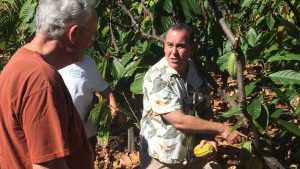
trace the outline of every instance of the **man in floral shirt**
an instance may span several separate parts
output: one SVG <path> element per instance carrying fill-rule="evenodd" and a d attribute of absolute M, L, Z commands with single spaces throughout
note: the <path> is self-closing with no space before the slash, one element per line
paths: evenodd
<path fill-rule="evenodd" d="M 193 42 L 193 33 L 191 28 L 185 24 L 175 24 L 167 32 L 164 44 L 164 52 L 165 56 L 157 63 L 149 69 L 144 78 L 143 90 L 144 98 L 144 108 L 141 123 L 141 136 L 140 155 L 141 169 L 148 168 L 162 168 L 166 169 L 185 168 L 191 169 L 194 168 L 219 168 L 218 164 L 213 161 L 205 159 L 195 159 L 193 156 L 193 147 L 201 141 L 195 139 L 195 134 L 210 134 L 219 135 L 231 142 L 239 142 L 243 135 L 237 131 L 233 131 L 231 127 L 223 124 L 202 119 L 194 116 L 196 111 L 201 114 L 205 114 L 211 110 L 208 90 L 204 78 L 198 75 L 194 64 L 190 58 L 193 54 L 195 45 Z M 216 149 L 216 142 L 209 141 Z"/>

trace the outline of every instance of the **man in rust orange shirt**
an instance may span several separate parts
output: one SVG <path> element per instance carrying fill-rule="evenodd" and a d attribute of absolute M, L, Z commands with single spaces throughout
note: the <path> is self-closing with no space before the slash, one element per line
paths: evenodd
<path fill-rule="evenodd" d="M 40 0 L 36 13 L 36 34 L 32 41 L 17 50 L 5 67 L 0 77 L 0 169 L 6 169 L 57 168 L 62 169 L 66 168 L 73 169 L 90 169 L 93 165 L 92 151 L 88 141 L 81 121 L 66 87 L 62 79 L 57 70 L 67 65 L 81 60 L 86 50 L 91 44 L 92 35 L 96 32 L 97 18 L 93 0 Z"/>

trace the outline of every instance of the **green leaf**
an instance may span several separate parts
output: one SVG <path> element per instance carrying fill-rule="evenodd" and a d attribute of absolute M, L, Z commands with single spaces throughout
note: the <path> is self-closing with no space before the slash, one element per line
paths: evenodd
<path fill-rule="evenodd" d="M 252 156 L 252 150 L 253 152 L 252 143 L 250 141 L 246 141 L 242 146 L 240 153 L 239 152 L 240 164 L 241 166 L 246 168 L 246 163 Z"/>
<path fill-rule="evenodd" d="M 263 98 L 263 95 L 261 95 L 258 99 L 254 98 L 252 102 L 247 106 L 247 109 L 248 113 L 252 115 L 253 117 L 253 119 L 257 119 L 260 115 L 261 111 L 261 106 Z"/>
<path fill-rule="evenodd" d="M 292 115 L 295 116 L 299 116 L 300 114 L 300 105 L 299 103 L 296 109 L 293 113 Z"/>
<path fill-rule="evenodd" d="M 250 95 L 256 87 L 256 82 L 251 82 L 251 83 L 245 86 L 245 89 L 246 97 Z"/>
<path fill-rule="evenodd" d="M 269 13 L 266 18 L 266 21 L 269 28 L 271 30 L 274 28 L 275 20 L 272 15 L 273 14 Z"/>
<path fill-rule="evenodd" d="M 145 73 L 140 73 L 142 74 L 136 74 L 133 84 L 132 82 L 130 86 L 130 91 L 135 94 L 143 94 L 142 90 L 143 80 Z"/>
<path fill-rule="evenodd" d="M 273 83 L 271 86 L 272 91 L 274 91 L 279 99 L 285 103 L 286 104 L 287 104 L 289 109 L 291 109 L 291 107 L 290 103 L 288 99 L 282 91 L 277 88 Z"/>
<path fill-rule="evenodd" d="M 35 11 L 37 4 L 36 2 L 32 3 L 32 0 L 26 0 L 21 9 L 20 14 L 19 12 L 19 17 L 21 20 L 23 24 L 27 23 L 31 20 L 33 19 L 35 12 Z"/>
<path fill-rule="evenodd" d="M 282 115 L 283 111 L 284 110 L 279 109 L 275 110 L 272 114 L 271 117 L 276 119 L 280 117 Z"/>
<path fill-rule="evenodd" d="M 168 16 L 162 16 L 161 19 L 161 23 L 163 30 L 164 31 L 168 30 L 168 29 L 173 23 L 172 17 Z"/>
<path fill-rule="evenodd" d="M 139 59 L 128 64 L 125 68 L 124 72 L 122 73 L 122 77 L 128 77 L 132 76 L 132 75 L 139 66 L 138 65 L 140 64 L 141 58 L 139 58 Z"/>
<path fill-rule="evenodd" d="M 105 26 L 102 30 L 101 33 L 101 37 L 104 38 L 108 35 L 110 29 L 109 26 Z"/>
<path fill-rule="evenodd" d="M 186 21 L 186 22 L 190 22 L 192 17 L 191 13 L 189 9 L 188 1 L 186 0 L 180 0 L 181 5 Z"/>
<path fill-rule="evenodd" d="M 283 61 L 300 61 L 300 54 L 288 53 L 284 53 L 282 54 L 278 54 L 273 56 L 268 59 L 268 62 L 272 62 Z"/>
<path fill-rule="evenodd" d="M 148 49 L 149 43 L 148 41 L 144 41 L 143 46 L 143 53 Z"/>
<path fill-rule="evenodd" d="M 264 51 L 265 54 L 270 54 L 270 53 L 279 49 L 279 45 L 276 43 L 274 44 L 272 44 L 268 49 L 267 47 Z"/>
<path fill-rule="evenodd" d="M 169 13 L 172 13 L 173 9 L 173 5 L 171 0 L 164 0 L 163 6 L 163 10 Z"/>
<path fill-rule="evenodd" d="M 266 18 L 267 17 L 263 16 L 261 17 L 256 21 L 255 25 L 257 26 L 261 24 Z"/>
<path fill-rule="evenodd" d="M 255 1 L 251 0 L 244 0 L 241 6 L 243 7 L 241 8 L 246 8 L 250 6 L 252 2 L 253 3 Z"/>
<path fill-rule="evenodd" d="M 299 86 L 300 82 L 300 73 L 293 70 L 285 70 L 277 72 L 276 72 L 269 75 L 269 76 L 271 79 L 273 81 L 278 84 L 298 84 Z"/>
<path fill-rule="evenodd" d="M 141 23 L 141 28 L 146 32 L 150 34 L 151 30 L 151 23 L 152 25 L 150 16 L 146 16 L 148 17 L 145 17 Z"/>
<path fill-rule="evenodd" d="M 125 69 L 122 63 L 116 58 L 114 58 L 113 61 L 113 66 L 114 70 L 113 68 L 115 75 L 116 73 L 116 78 L 119 79 L 121 78 L 123 73 L 124 73 Z"/>
<path fill-rule="evenodd" d="M 253 122 L 257 129 L 261 132 L 265 131 L 267 129 L 269 122 L 269 112 L 267 106 L 264 104 L 262 104 L 263 108 L 264 108 L 261 112 L 259 118 L 255 119 L 253 119 Z"/>
<path fill-rule="evenodd" d="M 263 13 L 264 10 L 267 4 L 266 1 L 262 1 L 262 3 L 261 3 L 258 11 L 259 13 Z"/>
<path fill-rule="evenodd" d="M 227 67 L 228 59 L 230 55 L 232 52 L 228 52 L 223 55 L 219 57 L 218 56 L 217 63 L 219 65 L 219 69 L 222 71 L 224 71 Z"/>
<path fill-rule="evenodd" d="M 122 56 L 122 62 L 121 60 L 122 65 L 126 65 L 130 62 L 129 61 L 133 59 L 134 55 L 134 53 L 130 52 L 126 53 Z"/>
<path fill-rule="evenodd" d="M 138 13 L 139 14 L 141 14 L 143 10 L 141 3 L 139 3 L 137 7 Z"/>
<path fill-rule="evenodd" d="M 296 125 L 295 124 L 284 120 L 278 119 L 277 122 L 279 124 L 286 128 L 287 130 L 293 133 L 298 136 L 300 136 L 300 128 Z"/>
<path fill-rule="evenodd" d="M 5 48 L 5 41 L 0 41 L 0 48 L 1 50 Z"/>
<path fill-rule="evenodd" d="M 231 108 L 225 113 L 220 116 L 227 118 L 228 118 L 234 115 L 239 115 L 241 110 L 240 109 L 239 107 L 233 107 Z"/>
<path fill-rule="evenodd" d="M 108 144 L 110 132 L 108 131 L 100 131 L 99 133 L 98 131 L 98 136 L 97 137 L 99 141 L 99 143 L 101 146 L 106 147 Z"/>
<path fill-rule="evenodd" d="M 189 1 L 190 10 L 194 13 L 199 15 L 203 14 L 200 12 L 202 11 L 200 5 L 200 1 L 198 0 L 189 0 L 188 3 Z"/>
<path fill-rule="evenodd" d="M 250 28 L 248 32 L 246 34 L 246 38 L 248 42 L 248 44 L 250 44 L 253 48 L 256 44 L 257 40 L 257 36 L 256 31 L 252 28 Z"/>

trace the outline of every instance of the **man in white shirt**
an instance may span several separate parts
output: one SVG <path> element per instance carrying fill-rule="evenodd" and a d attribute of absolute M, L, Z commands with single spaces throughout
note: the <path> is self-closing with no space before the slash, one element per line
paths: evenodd
<path fill-rule="evenodd" d="M 109 85 L 101 76 L 99 70 L 98 70 L 94 60 L 87 55 L 85 55 L 82 61 L 69 65 L 59 70 L 59 72 L 63 79 L 69 91 L 72 98 L 74 104 L 80 116 L 80 117 L 84 124 L 85 131 L 94 151 L 96 146 L 97 141 L 96 134 L 96 129 L 90 120 L 86 120 L 88 115 L 90 111 L 93 107 L 93 102 L 94 92 L 99 92 L 103 94 L 107 98 L 109 103 L 112 108 L 112 116 L 114 117 L 118 111 L 117 105 L 113 93 L 109 89 Z"/>

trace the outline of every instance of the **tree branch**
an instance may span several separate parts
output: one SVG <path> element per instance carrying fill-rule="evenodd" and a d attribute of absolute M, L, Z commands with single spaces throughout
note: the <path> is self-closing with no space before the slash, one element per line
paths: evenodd
<path fill-rule="evenodd" d="M 140 27 L 138 23 L 135 19 L 133 15 L 126 7 L 123 3 L 123 1 L 122 0 L 118 0 L 118 4 L 121 8 L 123 12 L 129 16 L 131 20 L 133 28 L 137 31 L 141 33 L 143 37 L 145 37 L 147 39 L 151 39 L 156 40 L 160 42 L 164 42 L 164 41 L 161 37 L 153 35 L 150 35 L 144 32 Z"/>
<path fill-rule="evenodd" d="M 128 100 L 124 92 L 125 91 L 121 91 L 121 93 L 124 98 L 126 102 L 134 117 L 137 123 L 139 123 L 139 120 L 132 107 L 131 106 L 131 105 Z"/>
<path fill-rule="evenodd" d="M 113 32 L 112 21 L 112 15 L 113 9 L 111 9 L 110 15 L 110 19 L 109 24 L 111 37 L 111 41 L 114 46 L 114 48 L 117 49 L 115 50 L 119 52 L 119 48 L 116 42 L 116 39 Z M 112 3 L 114 2 L 112 1 L 111 1 Z"/>
<path fill-rule="evenodd" d="M 146 9 L 146 6 L 144 4 L 144 0 L 140 1 L 142 2 L 141 5 L 142 3 L 142 7 L 147 14 L 148 15 L 150 16 L 152 28 L 152 35 L 157 36 L 156 30 L 154 24 L 154 16 L 153 15 L 147 7 Z"/>

